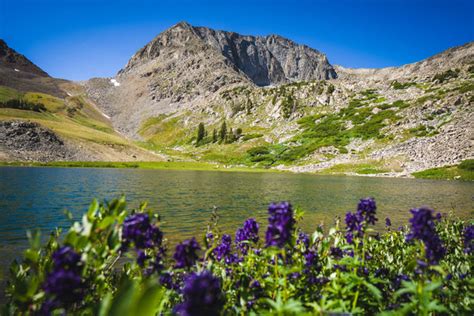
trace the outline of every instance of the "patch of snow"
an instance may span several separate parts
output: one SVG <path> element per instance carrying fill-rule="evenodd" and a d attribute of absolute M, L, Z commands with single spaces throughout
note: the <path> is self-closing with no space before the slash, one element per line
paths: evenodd
<path fill-rule="evenodd" d="M 111 80 L 110 78 L 110 82 L 116 87 L 120 86 L 120 84 L 116 79 L 112 78 Z"/>
<path fill-rule="evenodd" d="M 72 96 L 72 94 L 68 92 L 67 93 L 68 96 Z"/>
<path fill-rule="evenodd" d="M 110 119 L 110 116 L 109 116 L 104 113 L 101 114 L 108 119 Z"/>
<path fill-rule="evenodd" d="M 15 68 L 14 70 L 15 72 L 19 72 L 21 71 Z"/>

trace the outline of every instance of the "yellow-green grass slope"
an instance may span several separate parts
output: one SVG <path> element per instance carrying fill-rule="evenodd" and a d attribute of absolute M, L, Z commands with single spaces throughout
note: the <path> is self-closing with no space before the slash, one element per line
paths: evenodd
<path fill-rule="evenodd" d="M 125 161 L 138 159 L 145 160 L 161 160 L 160 156 L 154 155 L 142 149 L 115 132 L 109 120 L 87 100 L 80 94 L 61 99 L 44 93 L 30 92 L 24 93 L 8 87 L 0 86 L 0 103 L 15 99 L 20 99 L 32 103 L 44 105 L 46 111 L 34 111 L 11 108 L 0 108 L 0 120 L 21 120 L 35 122 L 53 131 L 66 140 L 75 145 L 80 146 L 81 150 L 88 152 L 93 160 Z"/>

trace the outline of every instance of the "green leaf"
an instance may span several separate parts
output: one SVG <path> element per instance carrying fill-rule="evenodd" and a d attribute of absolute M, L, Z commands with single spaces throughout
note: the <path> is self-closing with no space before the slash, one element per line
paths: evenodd
<path fill-rule="evenodd" d="M 159 312 L 160 303 L 162 300 L 165 292 L 164 288 L 158 285 L 154 285 L 147 288 L 137 303 L 136 308 L 135 315 L 145 316 L 150 315 L 148 316 L 153 316 L 160 313 Z"/>
<path fill-rule="evenodd" d="M 109 226 L 114 223 L 115 219 L 115 217 L 111 216 L 107 216 L 98 224 L 98 228 L 100 229 L 104 229 L 108 227 Z"/>
<path fill-rule="evenodd" d="M 379 301 L 382 299 L 382 295 L 380 290 L 372 284 L 368 282 L 364 282 L 364 284 L 373 296 Z"/>
<path fill-rule="evenodd" d="M 98 199 L 93 199 L 92 203 L 90 205 L 87 213 L 87 217 L 90 219 L 94 218 L 95 216 L 95 215 L 99 209 L 99 204 L 97 200 Z"/>

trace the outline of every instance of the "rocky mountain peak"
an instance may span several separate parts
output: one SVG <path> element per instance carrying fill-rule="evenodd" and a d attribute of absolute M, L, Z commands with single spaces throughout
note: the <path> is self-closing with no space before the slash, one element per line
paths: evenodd
<path fill-rule="evenodd" d="M 0 66 L 10 69 L 17 72 L 25 72 L 37 75 L 43 77 L 49 77 L 49 75 L 33 63 L 23 55 L 10 48 L 4 40 L 0 38 Z"/>
<path fill-rule="evenodd" d="M 196 52 L 196 48 L 208 51 L 213 49 L 214 55 L 225 56 L 225 63 L 237 72 L 251 80 L 255 84 L 259 86 L 274 85 L 299 80 L 310 80 L 333 79 L 338 76 L 324 54 L 305 45 L 301 45 L 278 35 L 258 36 L 241 35 L 237 33 L 212 29 L 205 27 L 195 27 L 184 21 L 171 27 L 159 35 L 134 55 L 122 72 L 128 72 L 137 66 L 147 63 L 163 54 L 172 55 L 183 54 L 188 55 Z"/>

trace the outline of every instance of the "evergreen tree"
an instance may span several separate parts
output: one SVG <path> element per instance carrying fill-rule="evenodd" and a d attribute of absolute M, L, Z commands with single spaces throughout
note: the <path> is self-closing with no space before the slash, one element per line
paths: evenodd
<path fill-rule="evenodd" d="M 214 127 L 212 137 L 212 142 L 215 143 L 218 141 L 217 131 Z"/>
<path fill-rule="evenodd" d="M 227 142 L 229 143 L 233 143 L 236 139 L 235 140 L 235 135 L 233 129 L 231 128 L 230 127 L 227 135 Z"/>
<path fill-rule="evenodd" d="M 224 120 L 221 126 L 219 134 L 219 138 L 220 142 L 224 142 L 226 141 L 227 133 L 227 126 L 225 121 Z"/>
<path fill-rule="evenodd" d="M 200 143 L 204 138 L 206 132 L 205 129 L 204 124 L 201 122 L 200 124 L 199 122 L 197 134 L 196 145 L 199 145 Z"/>

